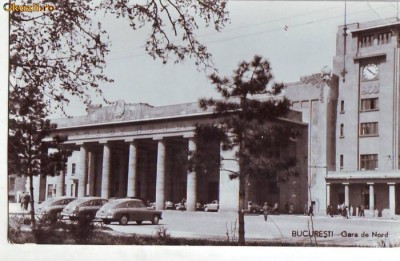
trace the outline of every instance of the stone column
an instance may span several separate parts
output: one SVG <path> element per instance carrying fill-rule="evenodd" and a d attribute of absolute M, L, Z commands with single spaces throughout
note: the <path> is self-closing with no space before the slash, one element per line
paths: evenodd
<path fill-rule="evenodd" d="M 110 194 L 110 164 L 111 160 L 110 145 L 106 144 L 104 144 L 103 151 L 103 156 L 102 175 L 102 180 L 101 193 L 101 197 L 108 199 Z"/>
<path fill-rule="evenodd" d="M 124 155 L 120 155 L 119 162 L 119 169 L 118 192 L 118 196 L 121 197 L 125 197 L 126 195 L 126 186 L 125 188 L 126 182 L 126 160 Z"/>
<path fill-rule="evenodd" d="M 375 210 L 374 193 L 374 183 L 367 183 L 369 186 L 369 208 L 372 213 L 373 213 L 373 217 L 375 213 L 374 209 Z"/>
<path fill-rule="evenodd" d="M 127 195 L 129 197 L 136 197 L 138 196 L 137 187 L 137 148 L 136 144 L 133 143 L 135 142 L 131 142 L 129 146 L 129 153 L 128 174 Z"/>
<path fill-rule="evenodd" d="M 388 183 L 389 189 L 389 213 L 391 217 L 395 216 L 395 206 L 396 208 L 395 199 L 395 183 Z"/>
<path fill-rule="evenodd" d="M 349 207 L 349 183 L 343 183 L 343 184 L 345 187 L 345 205 Z"/>
<path fill-rule="evenodd" d="M 65 175 L 64 170 L 61 170 L 57 179 L 57 183 L 56 196 L 59 197 L 64 196 L 65 191 Z"/>
<path fill-rule="evenodd" d="M 96 161 L 96 157 L 94 152 L 89 152 L 88 157 L 89 164 L 88 169 L 88 191 L 88 195 L 90 196 L 94 196 L 95 194 L 95 190 L 96 180 L 95 175 L 96 175 L 95 171 Z"/>
<path fill-rule="evenodd" d="M 327 206 L 326 204 L 327 208 L 330 204 L 331 206 L 330 197 L 330 193 L 331 195 L 330 188 L 330 183 L 326 183 L 326 202 Z"/>
<path fill-rule="evenodd" d="M 220 171 L 219 192 L 219 207 L 221 212 L 237 212 L 239 209 L 239 179 L 231 179 L 230 176 L 232 173 L 231 171 L 235 172 L 239 172 L 239 166 L 235 155 L 238 149 L 237 145 L 236 147 L 229 151 L 223 151 L 221 147 L 220 152 L 222 156 L 222 170 Z"/>
<path fill-rule="evenodd" d="M 157 161 L 157 165 L 156 196 L 156 209 L 159 210 L 163 210 L 165 207 L 165 170 L 166 150 L 165 141 L 161 140 L 158 141 Z"/>
<path fill-rule="evenodd" d="M 197 195 L 197 176 L 195 171 L 194 170 L 192 171 L 188 171 L 187 176 L 187 210 L 190 211 L 196 211 Z M 188 145 L 189 152 L 192 152 L 196 150 L 196 144 L 193 138 L 189 138 Z"/>
<path fill-rule="evenodd" d="M 87 173 L 87 167 L 86 169 L 87 163 L 87 150 L 83 144 L 80 148 L 80 157 L 78 169 L 79 178 L 78 189 L 78 197 L 82 197 L 86 196 Z"/>

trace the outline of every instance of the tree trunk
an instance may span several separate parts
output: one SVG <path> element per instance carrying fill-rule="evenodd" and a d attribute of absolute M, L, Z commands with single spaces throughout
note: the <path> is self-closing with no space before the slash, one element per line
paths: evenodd
<path fill-rule="evenodd" d="M 239 245 L 245 245 L 245 228 L 244 213 L 244 209 L 245 189 L 245 177 L 243 176 L 239 176 L 239 207 L 238 214 L 239 232 L 238 230 L 239 237 L 238 241 Z"/>
<path fill-rule="evenodd" d="M 28 176 L 29 176 L 30 186 L 30 205 L 31 209 L 30 210 L 31 221 L 31 225 L 34 229 L 35 225 L 35 218 L 34 201 L 34 195 L 33 180 L 33 176 L 31 171 L 30 169 Z"/>

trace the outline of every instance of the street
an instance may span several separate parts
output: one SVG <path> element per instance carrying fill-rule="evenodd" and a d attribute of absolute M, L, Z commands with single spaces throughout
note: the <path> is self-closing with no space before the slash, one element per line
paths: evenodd
<path fill-rule="evenodd" d="M 400 220 L 366 218 L 354 217 L 347 219 L 337 216 L 332 217 L 322 216 L 317 216 L 313 218 L 315 235 L 318 243 L 325 243 L 342 245 L 379 246 L 381 240 L 385 240 L 386 244 L 400 244 Z M 165 210 L 163 213 L 163 218 L 158 225 L 166 228 L 168 233 L 173 237 L 180 237 L 201 238 L 227 240 L 227 232 L 231 238 L 232 235 L 238 236 L 234 231 L 236 217 L 236 213 L 189 212 L 184 211 Z M 312 231 L 310 222 L 310 217 L 299 215 L 279 215 L 269 216 L 267 222 L 264 221 L 263 215 L 245 215 L 245 232 L 246 240 L 261 240 L 295 242 L 310 242 L 308 231 Z M 151 235 L 156 233 L 157 226 L 153 225 L 149 222 L 138 225 L 131 221 L 126 227 L 113 222 L 109 227 L 118 232 Z"/>

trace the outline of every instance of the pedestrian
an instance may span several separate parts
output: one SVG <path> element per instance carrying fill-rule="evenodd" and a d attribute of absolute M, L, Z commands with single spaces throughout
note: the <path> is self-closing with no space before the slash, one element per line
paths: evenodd
<path fill-rule="evenodd" d="M 274 205 L 273 210 L 272 209 L 273 214 L 278 215 L 279 213 L 279 205 L 277 201 Z"/>
<path fill-rule="evenodd" d="M 288 215 L 289 213 L 289 203 L 290 202 L 286 201 L 285 206 L 285 210 Z"/>
<path fill-rule="evenodd" d="M 28 210 L 29 200 L 30 202 L 30 197 L 29 193 L 25 192 L 23 197 L 24 199 L 24 210 L 26 211 Z"/>
<path fill-rule="evenodd" d="M 26 192 L 22 192 L 19 196 L 20 207 L 21 211 L 24 210 L 24 193 Z"/>
<path fill-rule="evenodd" d="M 339 203 L 337 207 L 338 215 L 342 215 L 342 212 L 341 209 L 342 211 L 341 206 Z"/>
<path fill-rule="evenodd" d="M 289 205 L 289 214 L 293 214 L 294 209 L 294 205 L 295 204 L 291 203 Z"/>
<path fill-rule="evenodd" d="M 342 211 L 343 213 L 343 217 L 347 219 L 348 219 L 348 207 L 346 206 L 344 206 Z"/>
<path fill-rule="evenodd" d="M 365 217 L 365 213 L 364 212 L 365 208 L 364 204 L 361 204 L 360 209 L 360 217 Z"/>
<path fill-rule="evenodd" d="M 265 202 L 263 208 L 263 212 L 265 221 L 267 221 L 268 216 L 270 209 L 270 208 L 267 202 Z"/>
<path fill-rule="evenodd" d="M 311 204 L 308 211 L 308 215 L 310 216 L 314 216 L 313 211 L 313 205 Z"/>
<path fill-rule="evenodd" d="M 308 206 L 309 205 L 305 204 L 304 209 L 304 215 L 308 215 Z"/>

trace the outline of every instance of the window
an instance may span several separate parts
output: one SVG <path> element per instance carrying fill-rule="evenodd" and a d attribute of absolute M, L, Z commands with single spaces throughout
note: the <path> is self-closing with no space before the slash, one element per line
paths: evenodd
<path fill-rule="evenodd" d="M 9 192 L 13 192 L 15 188 L 15 178 L 13 177 L 9 177 L 9 181 L 8 190 Z"/>
<path fill-rule="evenodd" d="M 52 184 L 48 184 L 47 197 L 48 198 L 52 198 L 53 194 L 53 185 Z"/>
<path fill-rule="evenodd" d="M 340 169 L 343 169 L 344 161 L 343 155 L 340 155 Z"/>
<path fill-rule="evenodd" d="M 390 43 L 392 35 L 391 32 L 384 32 L 386 33 L 382 33 L 378 35 L 378 45 Z"/>
<path fill-rule="evenodd" d="M 341 100 L 340 107 L 340 113 L 344 113 L 344 100 Z"/>
<path fill-rule="evenodd" d="M 361 123 L 360 132 L 360 136 L 367 136 L 374 135 L 378 135 L 378 123 L 376 122 L 372 122 L 370 123 Z"/>
<path fill-rule="evenodd" d="M 341 124 L 340 127 L 340 137 L 344 137 L 344 124 Z"/>
<path fill-rule="evenodd" d="M 71 171 L 71 175 L 75 175 L 76 168 L 76 164 L 74 162 L 72 165 Z"/>
<path fill-rule="evenodd" d="M 359 47 L 365 47 L 372 46 L 373 44 L 373 36 L 371 35 L 369 36 L 364 36 L 360 38 L 359 39 Z"/>
<path fill-rule="evenodd" d="M 379 105 L 378 98 L 370 98 L 366 99 L 361 99 L 361 111 L 368 111 L 377 110 L 379 109 Z"/>
<path fill-rule="evenodd" d="M 378 154 L 366 154 L 364 155 L 360 155 L 360 161 L 361 169 L 364 170 L 374 170 L 378 168 Z"/>

